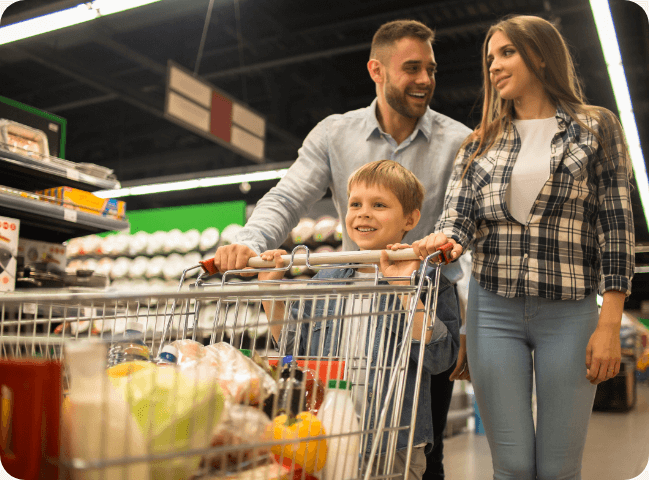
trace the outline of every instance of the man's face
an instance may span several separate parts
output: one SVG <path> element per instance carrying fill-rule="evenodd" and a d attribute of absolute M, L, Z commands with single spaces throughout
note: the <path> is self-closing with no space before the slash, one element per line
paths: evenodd
<path fill-rule="evenodd" d="M 404 117 L 416 119 L 424 115 L 428 106 L 432 100 L 435 87 L 435 75 L 437 66 L 431 44 L 415 38 L 406 37 L 398 41 L 386 57 L 385 72 L 383 91 L 386 101 L 389 107 Z"/>

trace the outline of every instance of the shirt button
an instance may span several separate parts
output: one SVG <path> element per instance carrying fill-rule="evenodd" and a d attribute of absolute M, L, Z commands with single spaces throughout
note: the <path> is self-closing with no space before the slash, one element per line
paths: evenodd
<path fill-rule="evenodd" d="M 526 252 L 523 257 L 525 259 L 529 258 L 528 257 L 528 255 Z"/>

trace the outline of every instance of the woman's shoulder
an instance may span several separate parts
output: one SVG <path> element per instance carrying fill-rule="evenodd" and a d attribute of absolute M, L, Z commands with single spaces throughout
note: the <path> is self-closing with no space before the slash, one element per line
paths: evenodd
<path fill-rule="evenodd" d="M 587 125 L 596 130 L 607 130 L 619 126 L 619 121 L 617 115 L 608 109 L 604 107 L 593 105 L 585 105 L 582 110 L 576 114 L 577 120 Z"/>

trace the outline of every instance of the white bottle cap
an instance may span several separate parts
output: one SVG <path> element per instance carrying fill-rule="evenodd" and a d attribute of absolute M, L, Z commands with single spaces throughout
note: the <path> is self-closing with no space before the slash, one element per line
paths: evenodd
<path fill-rule="evenodd" d="M 172 345 L 167 345 L 162 349 L 161 353 L 168 353 L 172 355 L 177 358 L 179 353 L 176 347 Z"/>

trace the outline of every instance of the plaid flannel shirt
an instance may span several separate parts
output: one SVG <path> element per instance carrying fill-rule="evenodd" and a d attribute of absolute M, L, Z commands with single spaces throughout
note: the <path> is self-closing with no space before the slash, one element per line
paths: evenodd
<path fill-rule="evenodd" d="M 538 195 L 525 224 L 520 223 L 512 217 L 504 200 L 521 142 L 514 125 L 509 121 L 502 136 L 489 151 L 474 160 L 463 179 L 462 174 L 471 154 L 477 147 L 477 142 L 470 143 L 458 153 L 455 169 L 446 194 L 444 211 L 434 230 L 443 232 L 466 248 L 473 242 L 473 275 L 483 288 L 505 297 L 536 296 L 552 299 L 583 299 L 597 289 L 602 293 L 609 290 L 618 290 L 630 295 L 634 266 L 634 228 L 630 197 L 629 160 L 621 127 L 616 119 L 603 140 L 609 145 L 612 158 L 605 159 L 602 147 L 592 133 L 583 128 L 559 107 L 556 114 L 557 130 L 552 140 L 548 179 Z M 602 128 L 594 116 L 580 116 L 581 121 L 600 134 Z"/>

